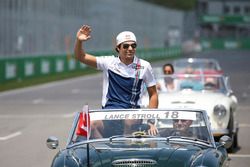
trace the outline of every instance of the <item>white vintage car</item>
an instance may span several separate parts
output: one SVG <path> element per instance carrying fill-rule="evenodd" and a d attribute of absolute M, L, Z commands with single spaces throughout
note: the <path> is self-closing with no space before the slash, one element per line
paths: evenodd
<path fill-rule="evenodd" d="M 233 145 L 227 150 L 231 152 L 236 148 L 238 144 L 237 138 L 238 132 L 238 124 L 236 120 L 236 110 L 238 102 L 236 97 L 233 93 L 230 87 L 229 82 L 229 78 L 220 74 L 177 74 L 175 75 L 166 75 L 157 77 L 158 85 L 157 85 L 159 97 L 159 108 L 184 108 L 201 109 L 206 110 L 210 120 L 213 134 L 216 140 L 222 136 L 227 135 L 231 137 L 233 141 Z M 146 93 L 142 100 L 143 107 L 147 107 L 148 103 L 148 98 Z"/>

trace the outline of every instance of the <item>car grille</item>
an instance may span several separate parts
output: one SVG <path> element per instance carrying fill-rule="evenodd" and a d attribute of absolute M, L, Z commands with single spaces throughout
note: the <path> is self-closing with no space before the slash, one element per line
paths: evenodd
<path fill-rule="evenodd" d="M 158 164 L 157 163 L 155 160 L 149 159 L 118 159 L 120 160 L 116 160 L 112 162 L 112 166 L 117 167 L 154 167 Z"/>

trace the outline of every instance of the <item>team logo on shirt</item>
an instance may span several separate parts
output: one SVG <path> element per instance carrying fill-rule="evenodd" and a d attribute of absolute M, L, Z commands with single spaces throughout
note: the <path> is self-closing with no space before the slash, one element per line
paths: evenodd
<path fill-rule="evenodd" d="M 132 69 L 136 69 L 134 70 L 140 69 L 144 69 L 144 66 L 139 65 L 135 64 L 132 66 Z"/>

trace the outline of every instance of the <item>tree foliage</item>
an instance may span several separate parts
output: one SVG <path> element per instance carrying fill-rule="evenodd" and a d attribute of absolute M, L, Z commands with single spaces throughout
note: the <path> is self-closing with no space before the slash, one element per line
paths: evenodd
<path fill-rule="evenodd" d="M 196 0 L 141 0 L 143 1 L 155 4 L 169 8 L 180 10 L 184 10 L 186 11 L 194 9 L 196 2 Z"/>

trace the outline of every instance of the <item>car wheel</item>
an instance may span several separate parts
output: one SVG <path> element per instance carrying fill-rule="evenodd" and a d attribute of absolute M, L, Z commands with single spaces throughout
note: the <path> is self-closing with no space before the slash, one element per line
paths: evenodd
<path fill-rule="evenodd" d="M 238 148 L 238 132 L 236 132 L 234 136 L 234 140 L 233 138 L 234 143 L 232 144 L 234 144 L 234 148 Z"/>
<path fill-rule="evenodd" d="M 232 143 L 231 147 L 230 147 L 226 150 L 230 153 L 233 153 L 235 147 L 236 148 L 238 144 L 238 139 L 237 132 L 235 133 L 233 132 L 234 128 L 234 121 L 233 114 L 231 111 L 230 116 L 230 118 L 228 126 L 229 134 L 229 135 L 232 139 Z"/>

